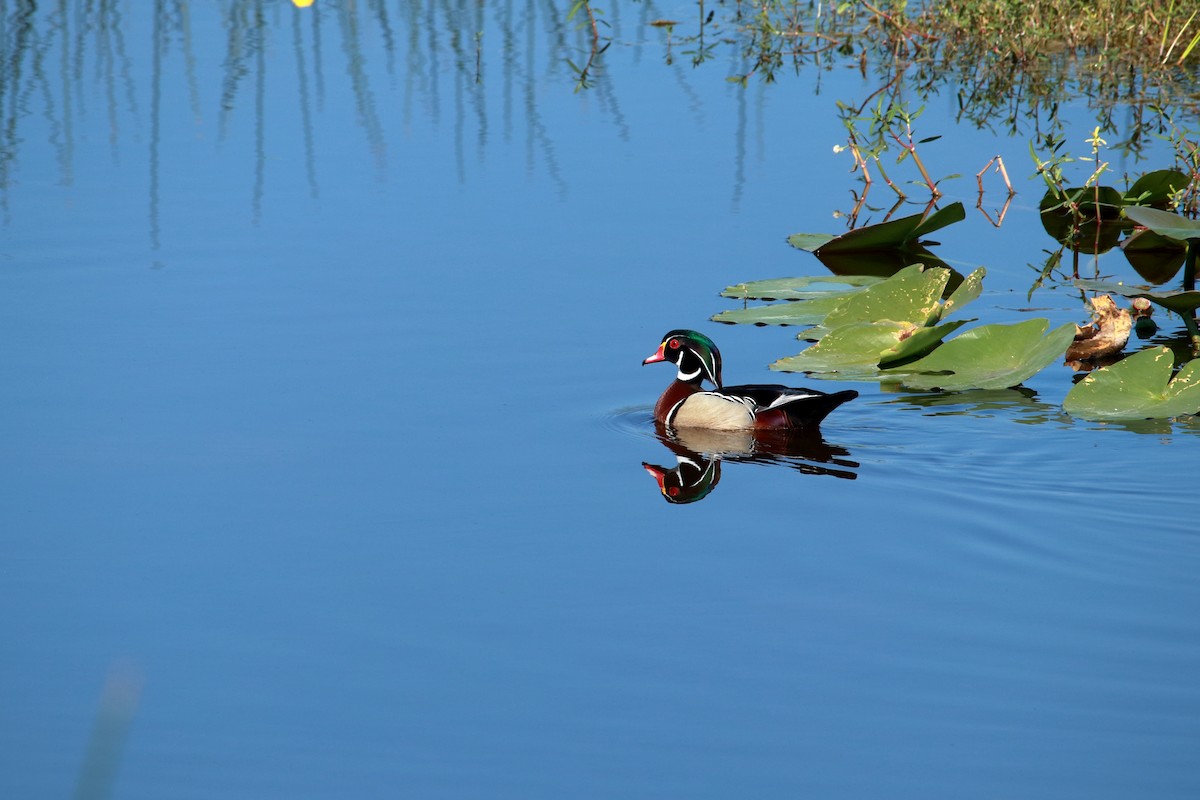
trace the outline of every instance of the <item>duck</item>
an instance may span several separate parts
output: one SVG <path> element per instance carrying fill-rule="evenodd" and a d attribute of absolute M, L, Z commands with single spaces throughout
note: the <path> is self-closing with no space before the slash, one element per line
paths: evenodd
<path fill-rule="evenodd" d="M 715 343 L 707 336 L 694 330 L 674 329 L 664 335 L 658 349 L 642 361 L 643 365 L 667 361 L 677 366 L 676 377 L 659 398 L 654 409 L 655 422 L 669 429 L 697 428 L 732 431 L 764 431 L 815 427 L 838 406 L 858 396 L 858 391 L 848 390 L 830 393 L 776 384 L 723 385 L 721 355 Z M 714 386 L 713 390 L 705 390 L 702 385 L 706 380 Z"/>

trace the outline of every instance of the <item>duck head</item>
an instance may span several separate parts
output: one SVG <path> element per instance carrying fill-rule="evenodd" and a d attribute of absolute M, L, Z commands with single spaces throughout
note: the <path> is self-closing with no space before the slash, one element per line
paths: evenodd
<path fill-rule="evenodd" d="M 682 382 L 698 384 L 707 379 L 718 388 L 722 387 L 721 376 L 721 356 L 714 342 L 703 334 L 693 330 L 677 329 L 669 332 L 664 336 L 656 352 L 642 361 L 643 365 L 665 361 L 675 364 L 678 370 L 676 379 Z"/>

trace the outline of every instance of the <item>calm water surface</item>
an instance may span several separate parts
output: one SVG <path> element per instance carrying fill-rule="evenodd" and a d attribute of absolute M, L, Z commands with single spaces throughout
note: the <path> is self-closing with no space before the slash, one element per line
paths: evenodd
<path fill-rule="evenodd" d="M 694 18 L 694 5 L 607 8 L 614 38 L 596 87 L 577 93 L 565 57 L 579 62 L 586 40 L 560 6 L 505 3 L 466 7 L 322 3 L 303 11 L 283 3 L 77 5 L 36 11 L 4 3 L 0 172 L 0 525 L 6 550 L 0 580 L 0 796 L 161 798 L 484 797 L 1194 798 L 1200 794 L 1200 553 L 1192 475 L 1200 445 L 1195 424 L 1101 425 L 1073 420 L 1060 409 L 1071 375 L 1055 366 L 1028 382 L 1032 391 L 931 399 L 858 384 L 863 396 L 834 415 L 805 455 L 772 465 L 728 457 L 709 496 L 691 505 L 668 505 L 641 463 L 676 466 L 648 420 L 670 370 L 639 367 L 669 327 L 699 327 L 719 341 L 731 381 L 777 381 L 765 364 L 799 349 L 790 330 L 716 327 L 707 317 L 731 305 L 715 292 L 740 280 L 821 272 L 818 262 L 784 244 L 788 233 L 837 229 L 854 187 L 833 102 L 873 91 L 855 70 L 811 73 L 741 90 L 723 80 L 744 68 L 727 54 L 695 71 L 684 56 L 667 65 L 656 17 Z M 999 151 L 1020 191 L 1001 230 L 974 212 L 973 179 L 946 184 L 972 213 L 938 237 L 955 267 L 988 266 L 982 321 L 1083 318 L 1079 298 L 1064 290 L 1025 294 L 1051 242 L 1039 227 L 1025 139 L 953 127 L 951 100 L 933 100 L 924 124 L 946 137 L 928 155 L 942 172 L 974 173 Z M 1093 125 L 1081 106 L 1075 140 Z"/>

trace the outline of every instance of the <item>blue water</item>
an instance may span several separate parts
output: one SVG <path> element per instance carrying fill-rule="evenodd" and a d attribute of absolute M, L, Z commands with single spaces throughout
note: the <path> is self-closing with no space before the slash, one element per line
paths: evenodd
<path fill-rule="evenodd" d="M 0 520 L 6 552 L 0 570 L 0 796 L 537 798 L 792 797 L 1195 798 L 1200 792 L 1200 642 L 1194 422 L 1106 425 L 1073 420 L 1060 409 L 1071 373 L 1055 365 L 1018 392 L 928 399 L 866 385 L 821 428 L 826 456 L 765 462 L 727 456 L 714 490 L 692 505 L 669 505 L 641 464 L 676 465 L 648 422 L 670 369 L 638 366 L 671 327 L 696 327 L 718 340 L 731 382 L 778 381 L 765 365 L 800 349 L 791 330 L 715 326 L 721 287 L 748 279 L 820 273 L 820 264 L 783 241 L 794 231 L 837 231 L 856 187 L 833 102 L 874 90 L 855 70 L 813 71 L 741 90 L 723 79 L 745 68 L 729 52 L 695 70 L 684 56 L 664 64 L 663 31 L 641 24 L 656 16 L 693 19 L 695 6 L 607 8 L 613 43 L 596 86 L 576 93 L 569 67 L 587 41 L 562 7 L 317 4 L 303 11 L 281 2 L 210 7 L 64 4 L 67 12 L 4 10 L 2 239 L 0 245 Z M 1025 295 L 1052 242 L 1041 232 L 1026 140 L 952 126 L 950 97 L 933 100 L 922 123 L 945 136 L 926 152 L 940 173 L 973 174 L 999 151 L 1020 191 L 998 231 L 975 211 L 972 177 L 945 184 L 969 219 L 938 234 L 941 254 L 962 270 L 987 265 L 986 293 L 971 310 L 984 321 L 1083 320 L 1079 298 L 1063 288 Z M 1079 151 L 1093 123 L 1077 103 Z"/>

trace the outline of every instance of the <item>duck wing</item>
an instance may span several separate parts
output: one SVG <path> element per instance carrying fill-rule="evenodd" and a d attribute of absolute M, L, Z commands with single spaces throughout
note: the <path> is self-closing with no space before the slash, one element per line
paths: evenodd
<path fill-rule="evenodd" d="M 840 405 L 858 396 L 858 391 L 848 390 L 830 393 L 805 388 L 793 387 L 777 384 L 750 384 L 724 387 L 718 393 L 740 400 L 750 406 L 755 416 L 761 418 L 775 417 L 785 419 L 787 427 L 805 427 L 817 425 L 831 412 Z"/>

